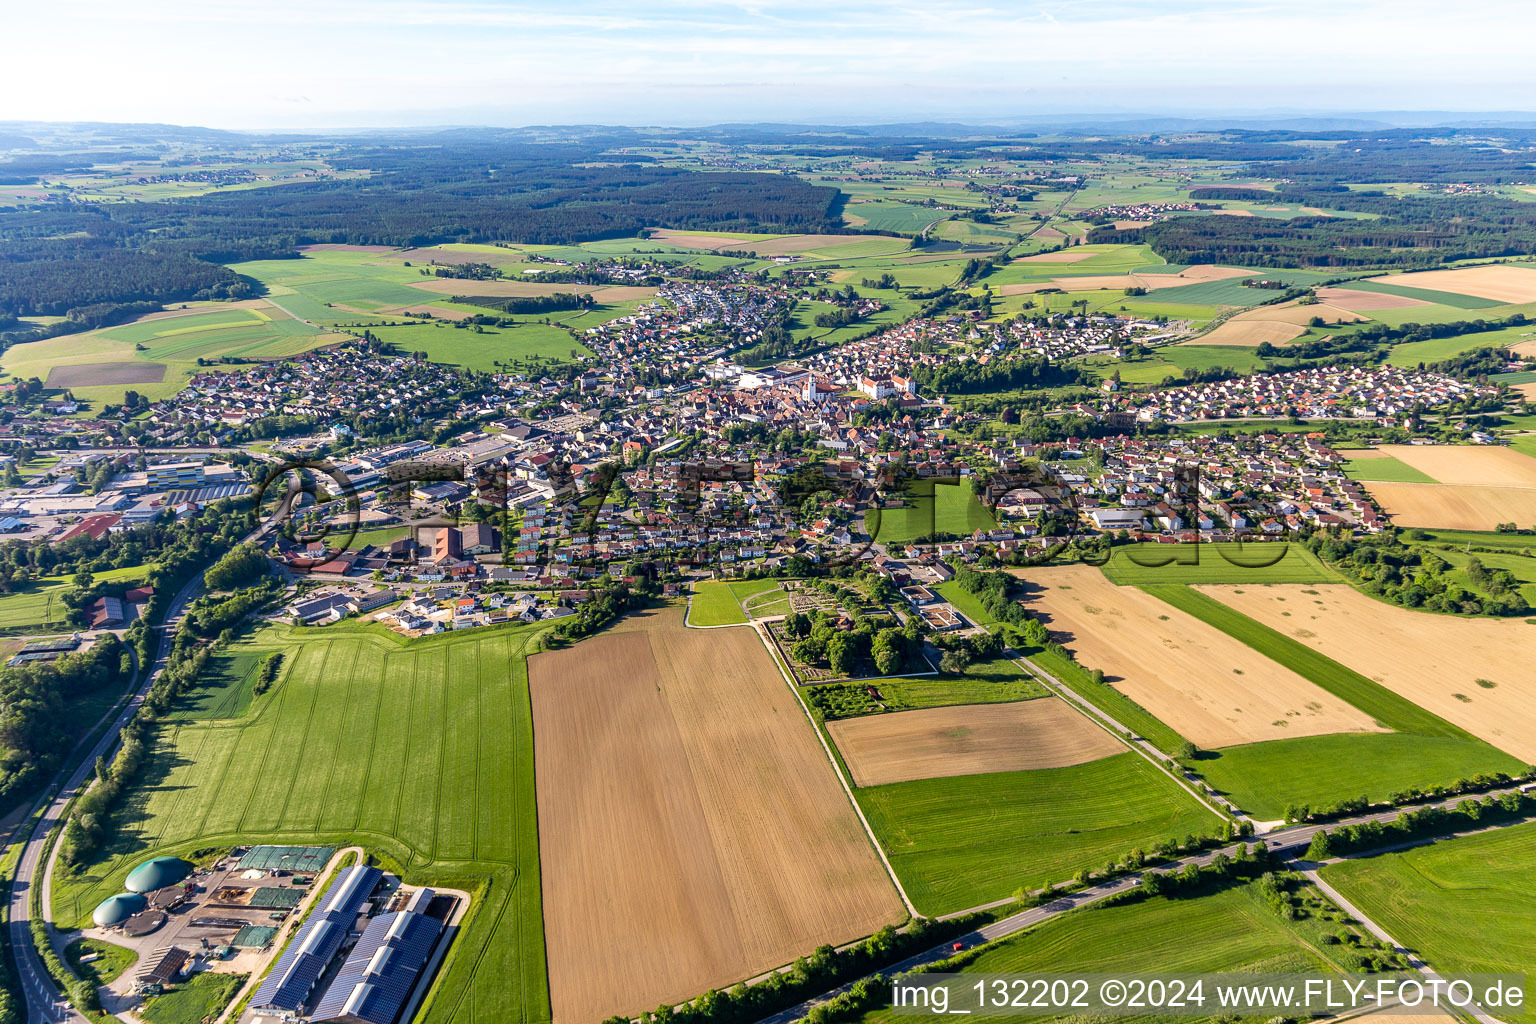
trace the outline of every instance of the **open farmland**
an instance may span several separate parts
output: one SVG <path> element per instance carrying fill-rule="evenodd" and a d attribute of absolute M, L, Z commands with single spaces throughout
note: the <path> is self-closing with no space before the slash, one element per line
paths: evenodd
<path fill-rule="evenodd" d="M 1044 698 L 1014 703 L 961 705 L 832 721 L 827 726 L 858 786 L 875 786 L 917 779 L 1059 767 L 1084 763 L 1124 751 L 1124 746 L 1057 698 Z"/>
<path fill-rule="evenodd" d="M 1536 973 L 1536 895 L 1528 881 L 1536 872 L 1536 824 L 1529 823 L 1439 843 L 1330 865 L 1323 870 L 1324 879 L 1401 942 L 1442 973 Z M 1509 1019 L 1533 1020 L 1533 1013 Z"/>
<path fill-rule="evenodd" d="M 122 402 L 125 390 L 135 390 L 151 399 L 167 397 L 182 389 L 198 368 L 197 361 L 229 357 L 247 360 L 279 359 L 333 343 L 342 337 L 296 319 L 263 299 L 232 303 L 203 303 L 148 315 L 126 324 L 12 346 L 0 356 L 0 369 L 21 378 L 37 376 L 53 388 L 70 388 L 76 396 L 95 404 Z"/>
<path fill-rule="evenodd" d="M 1456 269 L 1416 272 L 1372 278 L 1372 282 L 1382 284 L 1471 296 L 1503 303 L 1517 304 L 1536 301 L 1536 269 L 1528 266 L 1489 265 Z"/>
<path fill-rule="evenodd" d="M 121 824 L 106 848 L 80 872 L 55 876 L 53 911 L 63 928 L 81 927 L 101 900 L 121 890 L 126 871 L 149 857 L 248 842 L 360 844 L 400 865 L 408 881 L 472 888 L 475 900 L 417 1020 L 426 1024 L 463 1024 L 487 1020 L 537 1022 L 551 1019 L 546 982 L 533 778 L 533 737 L 523 650 L 538 628 L 509 627 L 407 641 L 378 627 L 346 623 L 322 629 L 268 626 L 228 649 L 235 664 L 281 651 L 284 667 L 274 688 L 244 708 L 195 689 L 185 700 L 200 715 L 225 707 L 240 717 L 162 720 L 150 741 L 148 759 L 132 795 L 120 807 Z M 237 664 L 212 676 L 205 684 L 219 689 L 242 685 Z"/>
<path fill-rule="evenodd" d="M 1382 445 L 1377 450 L 1418 470 L 1438 483 L 1450 485 L 1536 488 L 1536 459 L 1509 448 L 1472 445 Z"/>
<path fill-rule="evenodd" d="M 1536 661 L 1536 626 L 1521 620 L 1471 619 L 1416 611 L 1376 601 L 1344 584 L 1309 587 L 1291 585 L 1198 588 L 1201 592 L 1351 668 L 1496 747 L 1528 762 L 1536 760 L 1536 676 L 1525 669 Z"/>
<path fill-rule="evenodd" d="M 585 1022 L 684 999 L 786 962 L 821 943 L 849 941 L 903 918 L 903 908 L 804 713 L 751 630 L 695 631 L 682 626 L 680 608 L 634 617 L 621 629 L 530 660 L 537 753 L 538 801 L 551 998 L 558 1021 Z"/>
<path fill-rule="evenodd" d="M 1023 572 L 1029 605 L 1084 667 L 1104 670 L 1106 680 L 1197 746 L 1213 748 L 1284 737 L 1380 730 L 1364 713 L 1222 632 L 1140 590 L 1109 583 L 1098 570 L 1087 566 L 1058 566 Z"/>
<path fill-rule="evenodd" d="M 1007 897 L 1021 886 L 1035 888 L 1064 881 L 1082 867 L 1099 868 L 1107 858 L 1124 856 L 1134 847 L 1149 848 L 1162 840 L 1212 832 L 1219 824 L 1216 816 L 1138 754 L 1127 752 L 1079 765 L 1060 768 L 927 779 L 854 790 L 902 883 L 920 913 L 946 914 Z"/>
<path fill-rule="evenodd" d="M 1313 972 L 1338 969 L 1328 958 L 1322 936 L 1328 925 L 1319 919 L 1283 921 L 1247 884 L 1188 898 L 1164 897 L 1091 908 L 1063 915 L 981 949 L 957 970 L 966 975 L 1052 974 L 1065 971 L 1131 974 L 1217 972 Z M 883 1001 L 880 1008 L 853 1019 L 861 1024 L 897 1024 L 914 1019 L 913 1010 L 893 1011 Z M 1145 1016 L 1112 1018 L 1121 1021 L 1165 1021 L 1192 1018 Z M 1402 1021 L 1439 1024 L 1446 1019 L 1420 1014 Z M 1358 1018 L 1370 1024 L 1392 1024 L 1374 1015 Z M 1053 1017 L 1036 1019 L 1058 1021 L 1084 1018 Z"/>
<path fill-rule="evenodd" d="M 1358 313 L 1363 313 L 1386 309 L 1410 308 L 1432 305 L 1427 301 L 1402 295 L 1368 291 L 1347 287 L 1330 286 L 1318 288 L 1315 293 L 1322 302 Z"/>
<path fill-rule="evenodd" d="M 1536 523 L 1536 488 L 1525 488 L 1392 482 L 1372 482 L 1367 489 L 1395 525 L 1402 527 L 1422 527 L 1477 531 L 1494 531 L 1500 523 L 1514 522 L 1526 528 Z"/>
<path fill-rule="evenodd" d="M 1257 346 L 1265 343 L 1281 345 L 1303 334 L 1313 318 L 1321 318 L 1326 324 L 1361 322 L 1369 318 L 1343 307 L 1325 304 L 1299 305 L 1292 302 L 1274 306 L 1260 306 L 1235 314 L 1209 333 L 1182 343 L 1215 346 Z"/>
<path fill-rule="evenodd" d="M 1369 678 L 1326 657 L 1295 638 L 1253 620 L 1190 586 L 1146 585 L 1146 590 L 1169 604 L 1195 616 L 1352 705 L 1392 732 L 1350 733 L 1278 739 L 1202 752 L 1190 766 L 1247 812 L 1265 820 L 1279 819 L 1289 803 L 1324 808 L 1364 794 L 1376 801 L 1411 787 L 1426 789 L 1483 773 L 1518 772 L 1522 763 Z"/>

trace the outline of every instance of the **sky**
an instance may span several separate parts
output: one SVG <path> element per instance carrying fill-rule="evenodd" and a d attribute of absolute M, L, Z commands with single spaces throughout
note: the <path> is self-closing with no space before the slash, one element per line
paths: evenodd
<path fill-rule="evenodd" d="M 457 124 L 519 125 L 584 123 L 677 125 L 760 120 L 836 122 L 1023 118 L 1046 113 L 1234 113 L 1385 110 L 1536 111 L 1536 80 L 1529 51 L 1536 15 L 1533 0 L 1220 0 L 975 0 L 726 2 L 663 0 L 528 2 L 524 0 L 134 0 L 55 0 L 46 4 L 12 0 L 3 17 L 8 43 L 0 68 L 0 120 L 86 120 L 188 124 L 237 129 L 332 129 Z"/>

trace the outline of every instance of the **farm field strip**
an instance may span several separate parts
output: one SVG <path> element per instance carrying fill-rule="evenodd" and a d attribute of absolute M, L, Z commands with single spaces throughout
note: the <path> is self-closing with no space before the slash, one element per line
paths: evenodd
<path fill-rule="evenodd" d="M 835 741 L 857 786 L 863 787 L 930 778 L 1061 767 L 1088 762 L 1123 752 L 1124 746 L 1055 697 L 1044 697 L 1023 702 L 963 705 L 876 715 L 827 722 L 827 731 Z"/>
<path fill-rule="evenodd" d="M 1356 671 L 1493 746 L 1528 763 L 1536 760 L 1536 676 L 1519 669 L 1536 662 L 1536 627 L 1519 619 L 1470 619 L 1411 610 L 1377 601 L 1341 583 L 1310 588 L 1292 585 L 1198 588 L 1202 593 Z"/>
<path fill-rule="evenodd" d="M 950 913 L 1006 897 L 1020 887 L 1035 888 L 1064 881 L 1082 867 L 1099 868 L 1105 859 L 1211 828 L 1211 812 L 1140 755 L 1129 751 L 1071 767 L 927 779 L 854 790 L 899 879 L 920 912 L 930 915 Z"/>
<path fill-rule="evenodd" d="M 904 910 L 803 712 L 755 632 L 687 630 L 677 607 L 630 617 L 619 629 L 531 659 L 545 916 L 552 1000 L 558 1019 L 593 1020 L 691 996 L 787 962 L 820 943 L 850 941 L 903 918 Z"/>
<path fill-rule="evenodd" d="M 1056 566 L 1022 572 L 1032 591 L 1027 602 L 1086 668 L 1104 670 L 1107 681 L 1198 746 L 1214 748 L 1288 736 L 1381 731 L 1370 717 L 1294 672 L 1261 655 L 1226 634 L 1140 590 L 1112 585 L 1098 570 L 1088 566 Z"/>

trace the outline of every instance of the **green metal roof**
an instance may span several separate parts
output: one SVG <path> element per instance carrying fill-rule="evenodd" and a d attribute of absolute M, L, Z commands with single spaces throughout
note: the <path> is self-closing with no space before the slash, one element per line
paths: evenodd
<path fill-rule="evenodd" d="M 192 864 L 175 857 L 160 857 L 146 862 L 133 869 L 127 876 L 125 887 L 132 892 L 139 893 L 152 892 L 180 882 L 191 872 Z"/>
<path fill-rule="evenodd" d="M 95 924 L 99 927 L 110 927 L 120 924 L 146 907 L 147 902 L 144 896 L 136 893 L 124 893 L 108 897 L 94 911 L 92 917 Z"/>

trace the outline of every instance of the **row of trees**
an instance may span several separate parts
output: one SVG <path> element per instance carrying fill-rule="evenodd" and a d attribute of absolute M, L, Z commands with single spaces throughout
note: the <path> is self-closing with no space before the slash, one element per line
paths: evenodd
<path fill-rule="evenodd" d="M 1474 556 L 1470 558 L 1463 574 L 1471 588 L 1452 577 L 1457 568 L 1427 546 L 1405 543 L 1396 531 L 1358 538 L 1339 531 L 1316 532 L 1305 541 L 1309 549 L 1373 595 L 1405 607 L 1467 615 L 1524 616 L 1532 609 L 1520 590 L 1518 578 L 1508 569 L 1490 569 Z"/>

